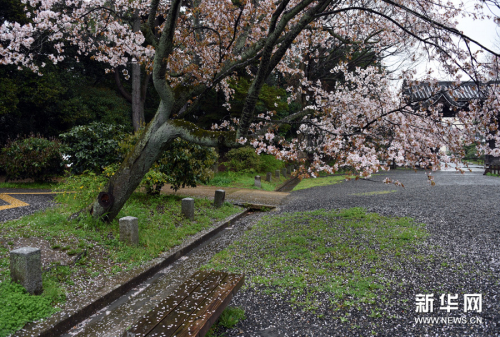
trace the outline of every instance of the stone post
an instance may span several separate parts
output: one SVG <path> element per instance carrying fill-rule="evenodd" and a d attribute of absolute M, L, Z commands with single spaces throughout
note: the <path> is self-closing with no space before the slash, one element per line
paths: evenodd
<path fill-rule="evenodd" d="M 283 168 L 282 171 L 283 176 L 286 178 L 288 176 L 286 175 L 287 169 L 285 168 Z"/>
<path fill-rule="evenodd" d="M 214 207 L 217 208 L 221 207 L 223 205 L 225 198 L 225 191 L 223 190 L 216 190 L 215 192 L 214 203 Z"/>
<path fill-rule="evenodd" d="M 119 218 L 119 223 L 120 241 L 121 241 L 129 245 L 136 245 L 139 243 L 138 228 L 138 218 L 130 216 Z"/>
<path fill-rule="evenodd" d="M 218 173 L 218 167 L 219 165 L 217 161 L 213 166 L 212 164 L 212 170 L 215 174 Z"/>
<path fill-rule="evenodd" d="M 280 177 L 280 170 L 275 170 L 275 177 L 279 179 Z"/>
<path fill-rule="evenodd" d="M 184 198 L 183 200 L 182 198 L 181 208 L 181 212 L 183 216 L 190 220 L 194 220 L 194 199 L 192 198 Z"/>
<path fill-rule="evenodd" d="M 43 293 L 41 262 L 41 253 L 40 249 L 31 247 L 23 247 L 18 249 L 17 249 L 10 252 L 10 269 L 11 281 L 20 283 L 30 294 L 37 295 Z"/>
<path fill-rule="evenodd" d="M 261 188 L 262 187 L 261 182 L 261 176 L 255 176 L 254 181 L 254 186 Z"/>
<path fill-rule="evenodd" d="M 265 181 L 270 182 L 271 182 L 272 173 L 271 172 L 267 172 L 266 174 L 266 178 Z"/>
<path fill-rule="evenodd" d="M 288 166 L 287 169 L 287 173 L 289 176 L 292 172 L 292 166 Z"/>

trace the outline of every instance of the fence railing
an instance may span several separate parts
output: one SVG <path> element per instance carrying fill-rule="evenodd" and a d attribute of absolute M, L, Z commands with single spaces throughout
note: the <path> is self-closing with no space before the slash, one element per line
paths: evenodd
<path fill-rule="evenodd" d="M 500 174 L 500 165 L 485 165 L 485 169 L 486 167 L 484 174 L 485 176 L 488 173 L 496 174 Z"/>

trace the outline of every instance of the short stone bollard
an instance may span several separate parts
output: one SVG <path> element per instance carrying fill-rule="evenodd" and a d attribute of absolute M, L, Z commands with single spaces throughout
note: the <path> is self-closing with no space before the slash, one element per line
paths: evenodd
<path fill-rule="evenodd" d="M 292 166 L 288 166 L 287 169 L 287 173 L 289 176 L 292 172 Z"/>
<path fill-rule="evenodd" d="M 254 186 L 261 188 L 262 187 L 261 182 L 261 176 L 255 176 L 254 181 Z"/>
<path fill-rule="evenodd" d="M 267 172 L 266 174 L 266 178 L 265 181 L 270 182 L 271 182 L 272 174 L 271 172 Z"/>
<path fill-rule="evenodd" d="M 280 170 L 275 170 L 275 176 L 276 178 L 280 178 Z"/>
<path fill-rule="evenodd" d="M 31 247 L 23 247 L 18 249 L 17 249 L 10 252 L 10 267 L 11 281 L 20 283 L 30 294 L 37 295 L 43 293 L 41 261 L 41 253 L 40 249 Z"/>
<path fill-rule="evenodd" d="M 222 206 L 225 200 L 225 191 L 223 190 L 216 190 L 215 192 L 214 203 L 214 207 L 218 208 Z"/>
<path fill-rule="evenodd" d="M 283 168 L 282 171 L 283 176 L 286 178 L 287 174 L 285 173 L 287 173 L 287 169 L 285 168 Z"/>
<path fill-rule="evenodd" d="M 119 223 L 120 241 L 130 245 L 136 245 L 139 243 L 138 230 L 138 218 L 130 216 L 119 218 Z"/>
<path fill-rule="evenodd" d="M 183 216 L 190 220 L 193 220 L 194 218 L 194 199 L 192 198 L 184 198 L 183 200 L 182 198 L 181 208 L 181 212 Z"/>

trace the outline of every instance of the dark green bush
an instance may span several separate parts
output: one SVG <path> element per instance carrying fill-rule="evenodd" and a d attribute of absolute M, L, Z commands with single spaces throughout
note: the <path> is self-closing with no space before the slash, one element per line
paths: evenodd
<path fill-rule="evenodd" d="M 67 160 L 71 166 L 71 171 L 76 174 L 80 174 L 87 170 L 98 173 L 102 172 L 103 168 L 117 162 L 121 161 L 121 157 L 118 151 L 119 147 L 119 143 L 126 135 L 124 131 L 124 127 L 120 125 L 108 124 L 100 122 L 94 122 L 87 125 L 73 127 L 69 132 L 59 135 L 65 144 L 64 150 L 64 154 L 70 156 Z"/>
<path fill-rule="evenodd" d="M 273 172 L 274 174 L 274 171 L 283 168 L 285 165 L 285 163 L 275 158 L 275 156 L 266 154 L 262 154 L 259 156 L 260 160 L 260 168 L 259 172 Z"/>
<path fill-rule="evenodd" d="M 187 142 L 178 138 L 169 144 L 162 156 L 153 166 L 145 176 L 142 182 L 148 193 L 158 193 L 165 184 L 171 184 L 172 189 L 177 190 L 182 186 L 196 187 L 197 183 L 205 183 L 214 176 L 211 168 L 218 158 L 214 149 L 205 147 Z M 127 153 L 132 150 L 139 138 L 140 132 L 138 132 L 133 135 L 126 137 L 120 144 L 120 154 L 125 157 Z"/>
<path fill-rule="evenodd" d="M 484 162 L 484 155 L 479 155 L 477 151 L 477 147 L 476 144 L 472 144 L 464 146 L 465 154 L 464 159 L 467 160 L 483 160 Z"/>
<path fill-rule="evenodd" d="M 246 173 L 267 172 L 273 172 L 278 169 L 284 167 L 284 162 L 278 160 L 272 155 L 263 154 L 257 155 L 254 148 L 250 147 L 241 147 L 243 148 L 232 149 L 225 155 L 228 161 L 223 164 L 230 170 L 233 171 Z"/>
<path fill-rule="evenodd" d="M 251 147 L 242 147 L 240 148 L 232 149 L 227 152 L 226 156 L 227 160 L 224 164 L 229 170 L 239 172 L 247 172 L 254 173 L 260 171 L 261 159 L 260 161 L 259 155 L 255 154 L 255 149 Z"/>
<path fill-rule="evenodd" d="M 168 147 L 158 162 L 158 170 L 167 176 L 167 181 L 176 192 L 182 186 L 196 187 L 197 183 L 207 183 L 213 176 L 211 168 L 216 162 L 218 157 L 214 149 L 190 143 L 180 139 L 175 139 Z"/>
<path fill-rule="evenodd" d="M 57 140 L 51 140 L 38 136 L 31 135 L 30 137 L 13 141 L 8 141 L 5 147 L 1 150 L 0 157 L 0 165 L 6 173 L 6 181 L 10 180 L 33 179 L 37 182 L 46 181 L 55 176 L 62 174 L 64 171 L 63 161 L 61 153 L 62 149 L 62 144 Z"/>

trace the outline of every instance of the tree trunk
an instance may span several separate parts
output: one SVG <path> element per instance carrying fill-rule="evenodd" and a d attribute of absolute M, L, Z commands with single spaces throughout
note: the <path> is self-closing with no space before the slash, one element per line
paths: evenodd
<path fill-rule="evenodd" d="M 132 75 L 132 122 L 134 131 L 138 131 L 145 121 L 144 120 L 144 102 L 141 98 L 141 71 L 140 64 L 136 62 L 132 62 Z"/>
<path fill-rule="evenodd" d="M 144 131 L 135 147 L 126 157 L 118 170 L 110 179 L 94 203 L 90 208 L 90 212 L 94 218 L 101 219 L 105 221 L 109 221 L 116 217 L 128 199 L 139 185 L 145 175 L 154 163 L 162 154 L 167 145 L 177 137 L 179 133 L 175 126 L 164 121 L 160 116 L 164 115 L 159 111 Z M 164 105 L 161 102 L 158 110 L 165 109 Z"/>
<path fill-rule="evenodd" d="M 131 68 L 132 76 L 132 120 L 134 131 L 138 131 L 144 122 L 144 102 L 141 98 L 141 68 L 139 63 L 133 58 Z M 139 11 L 137 9 L 133 17 L 134 18 L 133 25 L 133 32 L 140 32 L 141 19 L 139 15 Z"/>

